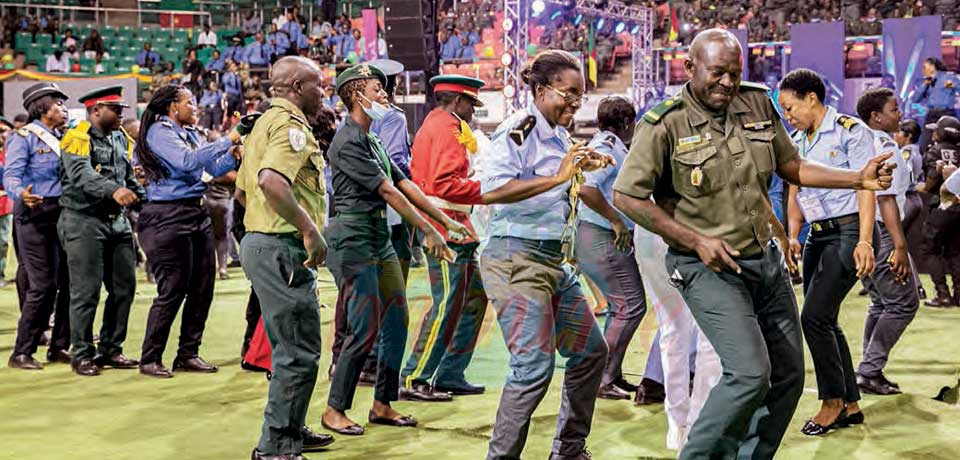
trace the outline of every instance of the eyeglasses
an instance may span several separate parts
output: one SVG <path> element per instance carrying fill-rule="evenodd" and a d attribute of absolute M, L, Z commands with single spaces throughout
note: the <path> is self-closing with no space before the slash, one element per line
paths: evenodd
<path fill-rule="evenodd" d="M 586 102 L 587 98 L 585 95 L 578 95 L 574 93 L 570 93 L 559 90 L 549 85 L 545 85 L 545 87 L 551 90 L 564 99 L 567 104 L 573 105 L 577 104 L 582 105 Z"/>

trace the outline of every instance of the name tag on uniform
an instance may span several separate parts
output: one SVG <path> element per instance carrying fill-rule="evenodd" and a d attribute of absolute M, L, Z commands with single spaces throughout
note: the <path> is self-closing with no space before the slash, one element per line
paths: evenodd
<path fill-rule="evenodd" d="M 709 139 L 705 140 L 699 135 L 696 135 L 687 137 L 678 140 L 676 149 L 678 153 L 681 153 L 693 150 L 705 142 L 709 141 Z"/>
<path fill-rule="evenodd" d="M 805 219 L 809 222 L 813 222 L 825 219 L 827 216 L 826 212 L 818 196 L 812 194 L 810 195 L 799 195 L 798 198 L 799 205 L 804 215 Z"/>
<path fill-rule="evenodd" d="M 745 123 L 743 126 L 744 129 L 751 130 L 761 130 L 766 128 L 772 126 L 772 120 L 764 120 L 762 121 L 753 122 L 749 123 Z"/>

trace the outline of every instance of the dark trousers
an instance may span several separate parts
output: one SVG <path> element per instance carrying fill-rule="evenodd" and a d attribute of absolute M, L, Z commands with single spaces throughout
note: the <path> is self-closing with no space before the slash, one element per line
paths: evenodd
<path fill-rule="evenodd" d="M 26 266 L 23 261 L 20 250 L 18 248 L 17 225 L 14 220 L 12 234 L 12 242 L 18 266 L 14 276 L 18 299 L 18 308 L 22 311 L 26 301 L 26 293 L 28 290 L 28 280 Z"/>
<path fill-rule="evenodd" d="M 73 282 L 70 291 L 70 310 L 71 336 L 74 362 L 94 358 L 97 353 L 106 356 L 112 356 L 122 353 L 122 345 L 126 338 L 129 314 L 136 288 L 136 260 L 131 229 L 125 216 L 120 215 L 110 219 L 102 219 L 66 209 L 61 213 L 58 229 L 67 256 L 70 278 Z M 94 349 L 93 336 L 93 325 L 100 296 L 101 283 L 108 293 L 104 308 L 98 346 Z"/>
<path fill-rule="evenodd" d="M 339 289 L 338 308 L 342 308 L 347 331 L 332 380 L 328 401 L 329 406 L 344 412 L 351 407 L 362 367 L 378 340 L 377 375 L 374 399 L 385 404 L 398 399 L 400 370 L 407 335 L 408 313 L 405 291 L 405 284 L 395 252 L 389 241 L 389 230 L 385 219 L 371 217 L 341 216 L 333 217 L 325 233 L 329 248 L 327 263 Z"/>
<path fill-rule="evenodd" d="M 216 261 L 219 271 L 226 272 L 229 246 L 231 215 L 233 211 L 233 198 L 204 198 L 203 203 L 204 211 L 210 216 L 212 227 L 216 256 Z"/>
<path fill-rule="evenodd" d="M 622 364 L 628 347 L 646 312 L 646 296 L 641 276 L 632 246 L 628 251 L 622 252 L 615 247 L 615 232 L 581 220 L 577 230 L 576 257 L 580 268 L 600 289 L 604 294 L 611 314 L 607 316 L 604 328 L 604 334 L 609 350 L 608 358 L 601 385 L 610 385 L 622 378 Z"/>
<path fill-rule="evenodd" d="M 151 202 L 144 205 L 139 217 L 138 228 L 141 243 L 150 265 L 150 269 L 156 281 L 158 294 L 154 300 L 149 313 L 141 358 L 141 364 L 161 363 L 172 325 L 182 304 L 183 310 L 177 358 L 188 359 L 198 356 L 201 341 L 213 295 L 215 272 L 214 240 L 209 217 L 198 203 L 174 202 Z"/>
<path fill-rule="evenodd" d="M 476 253 L 479 243 L 460 244 L 447 243 L 458 254 L 454 264 L 427 255 L 428 269 L 433 304 L 424 314 L 418 335 L 403 371 L 404 385 L 409 387 L 414 383 L 434 383 L 443 387 L 465 382 L 465 371 L 471 360 L 486 311 L 487 299 L 480 276 L 479 263 Z"/>
<path fill-rule="evenodd" d="M 839 229 L 819 232 L 811 231 L 803 250 L 803 283 L 804 300 L 801 318 L 804 336 L 814 363 L 820 400 L 831 399 L 841 399 L 848 403 L 858 401 L 860 397 L 850 351 L 846 338 L 838 322 L 840 307 L 847 294 L 857 281 L 853 252 L 859 239 L 859 221 L 842 225 Z"/>
<path fill-rule="evenodd" d="M 50 315 L 54 312 L 54 325 L 50 348 L 68 350 L 70 342 L 69 307 L 70 301 L 69 277 L 66 256 L 57 233 L 57 223 L 61 213 L 58 198 L 45 199 L 32 209 L 18 202 L 14 211 L 17 252 L 21 269 L 17 272 L 18 293 L 24 287 L 21 308 L 13 354 L 34 354 L 38 348 L 41 337 L 49 326 Z"/>
<path fill-rule="evenodd" d="M 671 249 L 666 256 L 666 272 L 673 274 L 671 283 L 679 289 L 694 318 L 720 358 L 723 374 L 707 399 L 698 418 L 690 430 L 687 442 L 678 456 L 683 460 L 750 458 L 755 459 L 773 459 L 803 391 L 804 370 L 803 351 L 796 301 L 780 248 L 771 242 L 760 256 L 735 259 L 741 270 L 740 274 L 727 270 L 717 273 L 708 268 L 696 254 L 680 253 Z"/>
<path fill-rule="evenodd" d="M 242 115 L 246 115 L 246 105 L 242 96 L 238 94 L 231 94 L 227 93 L 227 106 L 228 116 L 232 117 L 234 113 L 238 112 Z"/>
<path fill-rule="evenodd" d="M 241 358 L 245 356 L 261 316 L 261 308 L 259 299 L 252 287 L 245 310 L 245 319 L 246 323 L 241 350 Z M 233 212 L 231 213 L 230 228 L 230 232 L 237 242 L 242 242 L 245 235 L 245 228 L 243 221 L 245 214 L 245 209 L 238 201 L 234 201 Z"/>
<path fill-rule="evenodd" d="M 583 449 L 591 428 L 595 403 L 608 353 L 607 346 L 577 279 L 577 271 L 572 265 L 563 262 L 560 240 L 539 241 L 508 237 L 492 237 L 481 255 L 481 270 L 484 286 L 497 315 L 506 345 L 510 353 L 510 370 L 503 388 L 487 454 L 487 460 L 519 459 L 525 444 L 533 412 L 546 394 L 554 372 L 557 353 L 567 359 L 556 432 L 551 452 L 564 458 L 575 458 Z"/>
<path fill-rule="evenodd" d="M 865 322 L 862 358 L 857 370 L 861 375 L 872 378 L 879 377 L 887 363 L 889 354 L 915 316 L 919 307 L 918 289 L 913 275 L 903 284 L 897 281 L 888 261 L 894 247 L 892 237 L 882 224 L 879 224 L 879 246 L 876 269 L 872 275 L 864 279 L 864 284 L 870 293 L 871 301 Z"/>
<path fill-rule="evenodd" d="M 316 272 L 303 266 L 307 254 L 302 242 L 292 234 L 274 235 L 251 233 L 245 236 L 241 243 L 242 267 L 257 293 L 263 300 L 263 321 L 272 350 L 273 373 L 270 382 L 261 436 L 257 450 L 269 455 L 298 454 L 302 451 L 301 429 L 305 424 L 306 415 L 316 381 L 321 347 L 319 305 L 316 294 Z"/>
<path fill-rule="evenodd" d="M 949 272 L 953 280 L 954 291 L 958 288 L 960 281 L 960 206 L 955 205 L 945 211 L 937 207 L 931 207 L 924 225 L 923 232 L 924 237 L 921 250 L 938 294 L 945 294 L 949 293 L 946 274 Z"/>

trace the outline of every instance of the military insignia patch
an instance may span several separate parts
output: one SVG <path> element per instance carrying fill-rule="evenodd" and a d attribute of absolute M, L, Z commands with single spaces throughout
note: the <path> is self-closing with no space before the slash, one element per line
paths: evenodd
<path fill-rule="evenodd" d="M 100 173 L 102 169 L 102 166 L 98 164 L 94 167 L 95 171 L 95 172 Z"/>
<path fill-rule="evenodd" d="M 833 150 L 832 149 L 829 153 L 829 156 L 831 159 L 836 158 L 837 154 L 837 152 Z"/>
<path fill-rule="evenodd" d="M 904 161 L 908 161 L 910 157 L 911 154 L 909 149 L 903 149 L 901 153 L 901 155 Z"/>
<path fill-rule="evenodd" d="M 361 76 L 366 77 L 368 77 L 372 75 L 372 73 L 368 65 L 362 65 L 358 68 L 358 72 Z"/>
<path fill-rule="evenodd" d="M 514 129 L 510 130 L 508 134 L 511 140 L 518 146 L 523 145 L 524 141 L 534 128 L 536 125 L 536 117 L 531 115 L 527 117 L 518 125 Z"/>
<path fill-rule="evenodd" d="M 288 136 L 291 146 L 295 152 L 299 152 L 305 147 L 307 138 L 306 133 L 302 130 L 298 128 L 289 128 L 288 132 Z"/>
<path fill-rule="evenodd" d="M 678 140 L 678 147 L 682 147 L 687 145 L 701 143 L 701 135 L 695 135 L 688 137 L 682 138 Z"/>
<path fill-rule="evenodd" d="M 763 120 L 765 121 L 760 121 L 743 124 L 743 129 L 754 130 L 761 130 L 766 128 L 772 125 L 772 120 Z"/>
<path fill-rule="evenodd" d="M 691 185 L 698 187 L 702 184 L 703 177 L 703 173 L 701 167 L 695 167 L 691 173 Z"/>

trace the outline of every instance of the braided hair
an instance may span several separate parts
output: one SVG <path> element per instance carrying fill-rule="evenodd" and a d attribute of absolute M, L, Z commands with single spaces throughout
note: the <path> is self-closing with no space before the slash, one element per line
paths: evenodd
<path fill-rule="evenodd" d="M 141 124 L 136 145 L 136 154 L 137 160 L 149 182 L 157 182 L 169 176 L 169 172 L 154 154 L 147 141 L 147 134 L 152 126 L 168 113 L 170 106 L 178 101 L 181 91 L 187 91 L 184 87 L 176 85 L 165 85 L 156 91 L 148 103 L 141 117 Z"/>

